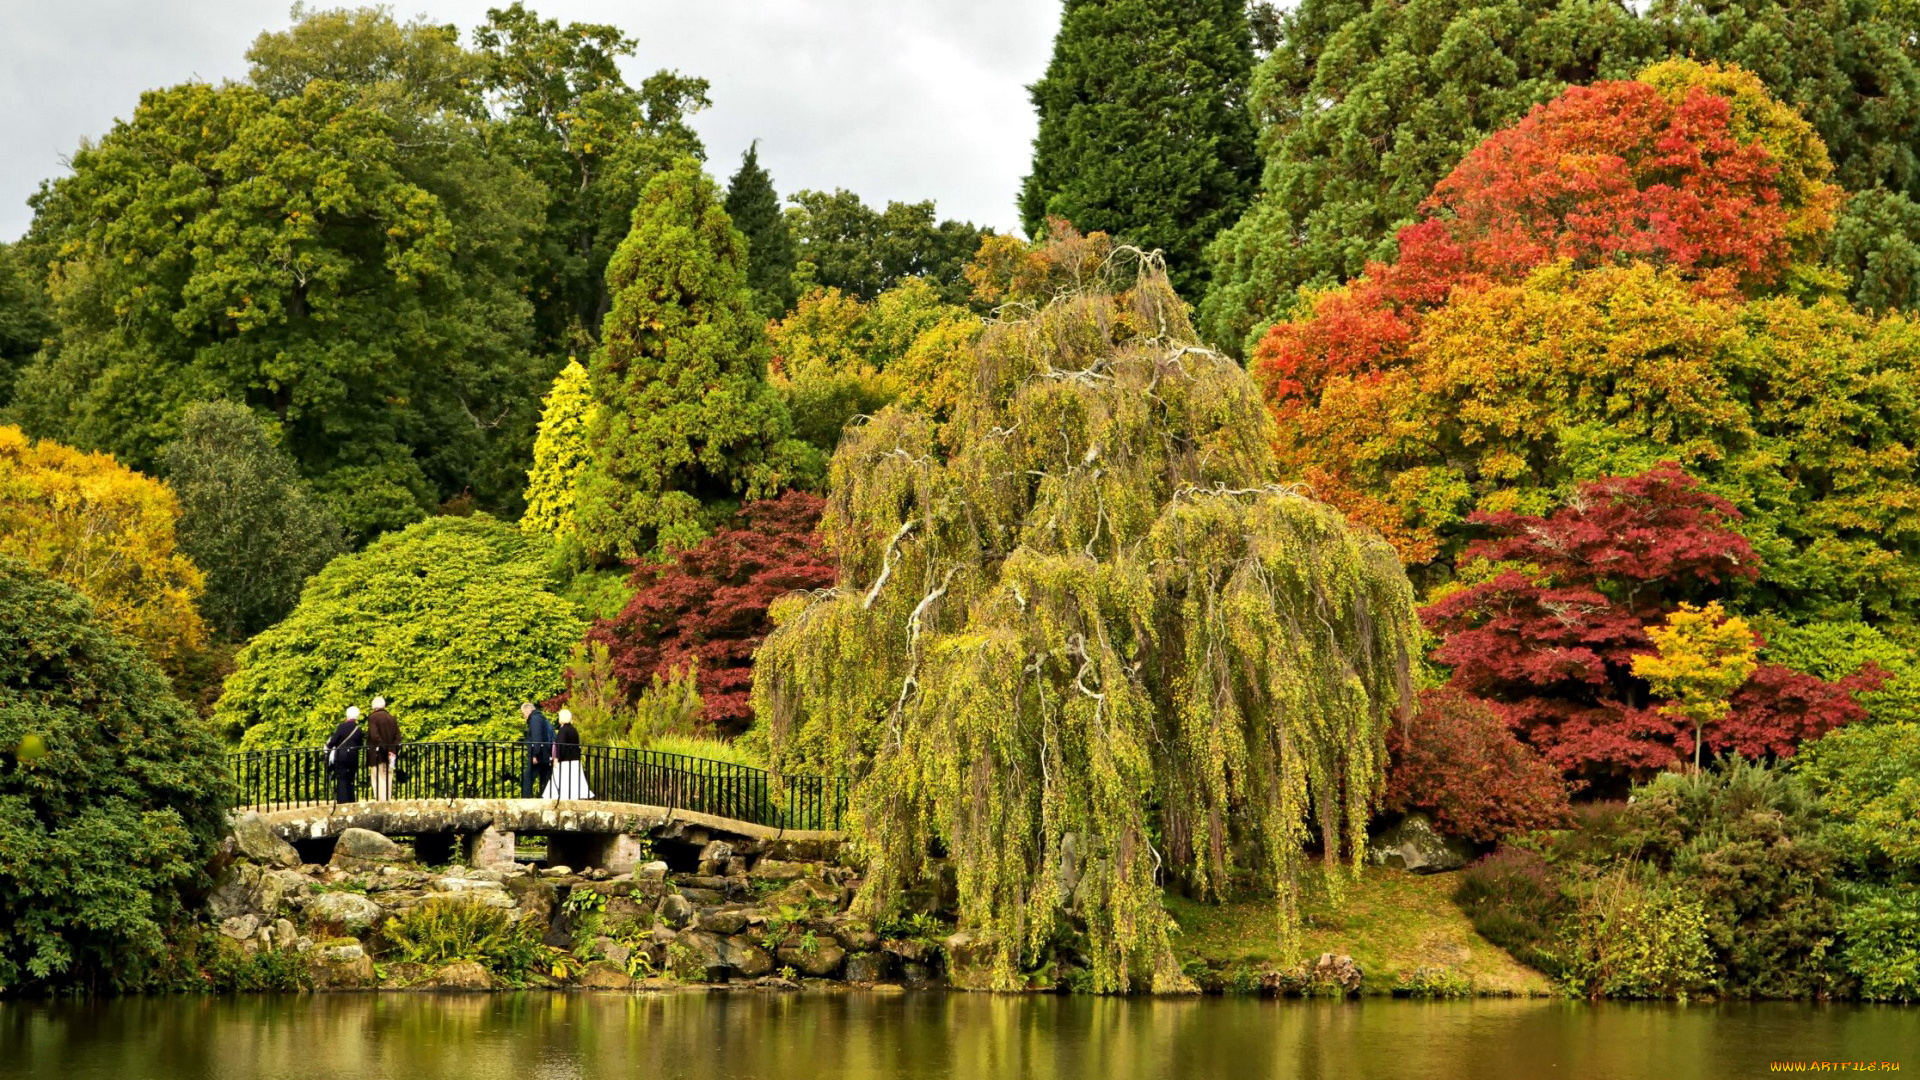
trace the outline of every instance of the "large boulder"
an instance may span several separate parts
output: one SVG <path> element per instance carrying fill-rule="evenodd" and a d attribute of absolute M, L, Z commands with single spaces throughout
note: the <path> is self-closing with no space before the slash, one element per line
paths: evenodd
<path fill-rule="evenodd" d="M 729 936 L 739 934 L 745 930 L 749 922 L 746 912 L 740 909 L 722 909 L 704 912 L 699 916 L 698 925 L 700 929 L 723 936 Z"/>
<path fill-rule="evenodd" d="M 696 909 L 687 897 L 679 893 L 671 893 L 662 897 L 658 905 L 656 913 L 660 921 L 669 927 L 677 930 L 690 924 L 696 916 Z"/>
<path fill-rule="evenodd" d="M 748 878 L 772 881 L 788 881 L 802 878 L 815 874 L 818 868 L 806 863 L 769 858 L 761 858 L 748 872 Z"/>
<path fill-rule="evenodd" d="M 287 871 L 269 871 L 255 865 L 242 863 L 228 866 L 222 873 L 214 889 L 208 896 L 209 911 L 216 920 L 222 921 L 250 913 L 272 916 L 276 911 L 285 892 L 284 881 L 276 875 Z"/>
<path fill-rule="evenodd" d="M 836 944 L 817 942 L 810 949 L 799 945 L 783 945 L 777 951 L 777 957 L 782 964 L 790 966 L 808 976 L 818 978 L 830 977 L 839 971 L 846 958 L 846 951 Z"/>
<path fill-rule="evenodd" d="M 265 865 L 292 868 L 300 866 L 302 861 L 294 846 L 274 833 L 264 817 L 257 812 L 247 811 L 233 820 L 233 835 L 237 848 L 251 860 Z"/>
<path fill-rule="evenodd" d="M 365 929 L 380 919 L 383 913 L 381 906 L 363 894 L 347 891 L 321 893 L 307 901 L 304 913 L 309 921 L 334 923 L 353 931 Z"/>
<path fill-rule="evenodd" d="M 315 989 L 357 989 L 371 986 L 376 979 L 372 959 L 356 940 L 328 944 L 308 952 L 309 970 Z"/>
<path fill-rule="evenodd" d="M 841 887 L 829 883 L 815 877 L 804 877 L 793 880 L 783 888 L 762 899 L 761 904 L 772 909 L 789 905 L 803 907 L 815 903 L 840 904 L 843 896 Z"/>
<path fill-rule="evenodd" d="M 382 867 L 408 861 L 410 854 L 407 849 L 380 833 L 363 828 L 348 828 L 338 835 L 331 861 L 333 867 L 347 871 L 376 870 Z"/>
<path fill-rule="evenodd" d="M 435 987 L 454 990 L 490 990 L 494 984 L 494 979 L 484 966 L 474 961 L 456 961 L 445 965 L 434 972 L 431 983 Z"/>
<path fill-rule="evenodd" d="M 588 989 L 627 990 L 633 988 L 634 980 L 623 970 L 614 964 L 605 962 L 595 962 L 585 967 L 576 980 L 576 985 Z"/>
<path fill-rule="evenodd" d="M 1456 870 L 1468 864 L 1475 856 L 1475 849 L 1466 842 L 1448 837 L 1439 832 L 1424 813 L 1407 814 L 1400 822 L 1378 834 L 1368 844 L 1368 860 L 1374 864 L 1424 874 Z"/>
<path fill-rule="evenodd" d="M 771 972 L 774 966 L 773 959 L 751 939 L 743 936 L 734 936 L 722 939 L 722 956 L 727 966 L 742 977 L 753 978 L 765 975 Z"/>
<path fill-rule="evenodd" d="M 882 952 L 854 953 L 846 958 L 844 975 L 847 982 L 851 983 L 866 984 L 884 981 L 892 974 L 894 963 L 892 955 Z"/>

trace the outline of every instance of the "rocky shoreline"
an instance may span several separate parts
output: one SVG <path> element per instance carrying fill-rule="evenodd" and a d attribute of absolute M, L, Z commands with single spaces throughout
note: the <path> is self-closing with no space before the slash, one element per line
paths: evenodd
<path fill-rule="evenodd" d="M 692 870 L 676 873 L 664 859 L 648 859 L 626 873 L 502 861 L 484 865 L 422 866 L 410 846 L 363 828 L 340 832 L 326 863 L 308 863 L 256 813 L 237 817 L 208 907 L 220 935 L 251 956 L 276 952 L 296 955 L 313 989 L 502 989 L 516 986 L 473 958 L 430 965 L 394 959 L 386 938 L 394 924 L 427 905 L 455 903 L 498 909 L 523 935 L 558 953 L 548 970 L 529 974 L 518 986 L 640 989 L 745 985 L 784 989 L 827 980 L 856 986 L 918 988 L 977 983 L 983 973 L 970 971 L 971 939 L 939 915 L 937 898 L 902 927 L 878 927 L 847 912 L 860 880 L 857 871 L 840 863 L 838 842 L 734 837 L 704 839 Z"/>

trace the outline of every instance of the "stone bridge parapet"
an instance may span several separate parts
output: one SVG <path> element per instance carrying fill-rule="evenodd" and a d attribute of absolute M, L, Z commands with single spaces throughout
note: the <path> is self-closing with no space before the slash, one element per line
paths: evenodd
<path fill-rule="evenodd" d="M 614 873 L 627 873 L 662 842 L 692 853 L 717 840 L 729 841 L 733 847 L 781 858 L 833 859 L 845 837 L 841 832 L 783 829 L 681 809 L 595 800 L 501 799 L 427 799 L 255 808 L 273 832 L 310 855 L 319 854 L 347 829 L 361 829 L 389 836 L 410 836 L 448 848 L 457 843 L 467 861 L 478 866 L 514 861 L 517 836 L 540 835 L 547 837 L 549 863 L 602 867 Z"/>

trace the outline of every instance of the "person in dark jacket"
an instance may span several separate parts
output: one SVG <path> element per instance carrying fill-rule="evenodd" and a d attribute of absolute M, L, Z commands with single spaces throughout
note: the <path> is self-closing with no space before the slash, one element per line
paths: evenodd
<path fill-rule="evenodd" d="M 526 723 L 525 743 L 527 756 L 523 769 L 521 792 L 522 798 L 534 798 L 546 785 L 552 773 L 554 729 L 544 715 L 533 703 L 522 703 L 521 711 Z"/>
<path fill-rule="evenodd" d="M 398 723 L 387 709 L 385 699 L 375 696 L 371 703 L 372 708 L 366 719 L 365 730 L 366 755 L 372 799 L 376 801 L 386 801 L 392 798 L 392 786 L 393 772 L 403 737 Z"/>
<path fill-rule="evenodd" d="M 345 712 L 345 718 L 336 728 L 325 744 L 327 764 L 334 776 L 335 798 L 336 803 L 349 803 L 355 801 L 354 788 L 360 764 L 361 750 L 365 738 L 360 711 L 357 706 L 349 706 Z"/>

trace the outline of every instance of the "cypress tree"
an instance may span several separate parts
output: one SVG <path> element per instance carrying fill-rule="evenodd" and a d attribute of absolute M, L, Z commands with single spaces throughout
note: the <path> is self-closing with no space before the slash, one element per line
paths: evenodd
<path fill-rule="evenodd" d="M 762 497 L 818 468 L 818 453 L 790 436 L 790 419 L 778 391 L 766 381 L 769 352 L 747 283 L 747 245 L 722 208 L 717 186 L 692 157 L 685 157 L 649 181 L 633 214 L 631 229 L 610 260 L 607 283 L 613 303 L 587 373 L 596 408 L 588 424 L 589 462 L 581 477 L 575 517 L 584 546 L 592 554 L 637 556 L 668 546 L 689 547 L 738 506 L 738 499 Z"/>
<path fill-rule="evenodd" d="M 1047 73 L 1030 91 L 1040 118 L 1031 173 L 1023 183 L 1019 206 L 1027 233 L 1038 237 L 1048 218 L 1063 218 L 1083 232 L 1105 231 L 1125 242 L 1165 252 L 1177 289 L 1195 300 L 1206 283 L 1201 250 L 1215 234 L 1238 219 L 1249 200 L 1258 171 L 1253 123 L 1246 102 L 1254 60 L 1251 28 L 1243 0 L 1068 0 Z"/>
<path fill-rule="evenodd" d="M 747 281 L 762 314 L 777 319 L 791 307 L 794 300 L 791 277 L 796 261 L 793 241 L 770 175 L 757 161 L 757 141 L 744 153 L 741 166 L 731 179 L 724 206 L 735 227 L 746 237 L 748 244 Z"/>

